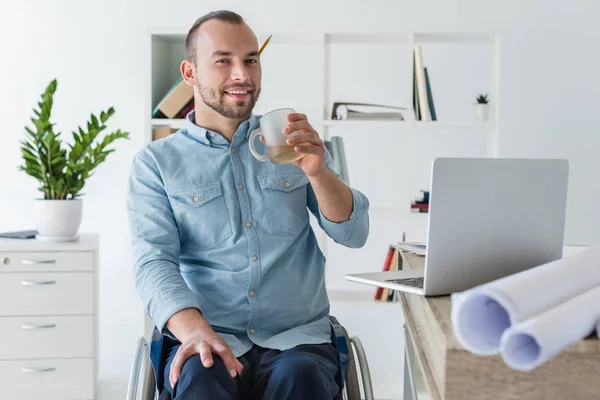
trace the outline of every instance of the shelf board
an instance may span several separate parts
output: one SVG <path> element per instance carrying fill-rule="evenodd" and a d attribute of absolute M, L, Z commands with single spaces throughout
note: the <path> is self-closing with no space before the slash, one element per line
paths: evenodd
<path fill-rule="evenodd" d="M 466 43 L 495 43 L 498 39 L 498 35 L 491 33 L 486 33 L 478 32 L 474 33 L 457 32 L 453 33 L 415 33 L 414 38 L 415 44 L 434 43 L 443 44 Z"/>
<path fill-rule="evenodd" d="M 179 129 L 184 128 L 186 124 L 186 120 L 184 119 L 163 119 L 157 118 L 159 119 L 152 119 L 151 122 L 152 127 L 169 127 L 175 129 Z"/>
<path fill-rule="evenodd" d="M 429 122 L 415 121 L 383 120 L 324 120 L 322 125 L 329 127 L 391 127 L 414 128 L 422 128 L 457 129 L 488 129 L 493 128 L 497 125 L 493 122 L 445 122 L 435 121 Z"/>
<path fill-rule="evenodd" d="M 325 33 L 325 40 L 327 44 L 341 43 L 362 44 L 400 43 L 410 43 L 412 39 L 411 34 L 407 33 L 342 33 Z"/>
<path fill-rule="evenodd" d="M 421 214 L 429 215 L 425 212 L 414 212 L 410 210 L 410 205 L 395 205 L 393 206 L 370 206 L 369 209 L 370 212 L 379 213 L 391 213 L 389 212 L 397 213 L 415 215 L 423 215 Z"/>
<path fill-rule="evenodd" d="M 324 120 L 323 125 L 327 127 L 381 127 L 418 128 L 457 129 L 492 129 L 497 125 L 493 122 L 467 122 L 463 123 L 455 122 L 443 122 L 435 121 L 431 122 L 387 120 Z M 186 119 L 159 119 L 151 119 L 151 127 L 170 127 L 176 129 L 184 128 L 186 123 Z"/>
<path fill-rule="evenodd" d="M 428 122 L 414 121 L 382 120 L 324 120 L 323 125 L 327 127 L 381 127 L 418 128 L 457 129 L 492 129 L 497 125 L 493 122 L 467 122 L 463 123 L 457 122 L 442 122 L 436 121 Z M 184 119 L 151 119 L 152 127 L 170 127 L 176 129 L 184 128 L 186 123 Z"/>

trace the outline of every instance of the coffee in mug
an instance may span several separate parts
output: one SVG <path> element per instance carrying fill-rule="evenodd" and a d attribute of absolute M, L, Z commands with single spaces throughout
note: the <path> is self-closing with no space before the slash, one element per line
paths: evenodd
<path fill-rule="evenodd" d="M 249 145 L 251 153 L 258 161 L 269 161 L 274 164 L 283 164 L 292 162 L 298 160 L 304 156 L 304 153 L 299 153 L 294 150 L 295 145 L 289 145 L 285 142 L 289 137 L 293 137 L 296 133 L 289 134 L 285 134 L 281 131 L 288 125 L 287 116 L 296 111 L 291 108 L 281 108 L 269 112 L 263 115 L 260 119 L 260 127 L 252 131 L 249 140 Z M 260 154 L 256 149 L 254 144 L 257 136 L 262 134 L 267 148 L 267 154 Z"/>

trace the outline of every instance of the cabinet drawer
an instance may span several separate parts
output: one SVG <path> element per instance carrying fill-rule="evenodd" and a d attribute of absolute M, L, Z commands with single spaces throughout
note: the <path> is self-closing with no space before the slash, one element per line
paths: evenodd
<path fill-rule="evenodd" d="M 93 314 L 94 284 L 94 273 L 8 273 L 0 275 L 0 292 L 2 300 L 0 304 L 0 316 L 54 315 L 87 314 Z"/>
<path fill-rule="evenodd" d="M 94 267 L 94 258 L 93 253 L 89 252 L 4 252 L 0 251 L 0 272 L 53 272 L 88 271 L 92 271 Z"/>
<path fill-rule="evenodd" d="M 0 317 L 0 360 L 12 360 L 58 358 L 92 358 L 94 354 L 94 324 L 92 316 L 80 316 L 64 317 Z"/>
<path fill-rule="evenodd" d="M 44 360 L 0 361 L 0 384 L 2 388 L 1 399 L 34 400 L 70 400 L 93 399 L 94 375 L 93 359 L 81 359 L 79 360 Z"/>

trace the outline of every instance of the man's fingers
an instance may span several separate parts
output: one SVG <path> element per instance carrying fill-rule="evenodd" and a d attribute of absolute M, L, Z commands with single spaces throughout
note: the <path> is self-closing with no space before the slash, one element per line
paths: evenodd
<path fill-rule="evenodd" d="M 201 359 L 201 361 L 204 367 L 209 368 L 213 366 L 213 359 L 211 349 L 209 345 L 205 343 L 201 343 L 198 348 L 198 353 Z"/>
<path fill-rule="evenodd" d="M 299 152 L 297 153 L 314 154 L 323 154 L 324 152 L 322 148 L 317 146 L 311 145 L 305 146 L 299 145 L 294 147 L 294 151 Z"/>
<path fill-rule="evenodd" d="M 305 114 L 299 113 L 290 113 L 289 115 L 288 113 L 287 119 L 290 123 L 291 122 L 302 120 L 307 120 L 307 116 Z"/>
<path fill-rule="evenodd" d="M 194 353 L 192 347 L 187 347 L 182 345 L 179 348 L 172 362 L 169 377 L 171 387 L 175 387 L 174 386 L 178 379 L 181 374 L 181 371 L 184 364 Z"/>
<path fill-rule="evenodd" d="M 323 142 L 317 135 L 312 132 L 308 132 L 302 131 L 287 139 L 287 143 L 291 145 L 312 144 L 318 146 L 323 146 Z"/>
<path fill-rule="evenodd" d="M 290 134 L 297 131 L 305 131 L 309 132 L 313 131 L 313 127 L 309 124 L 307 120 L 301 120 L 299 121 L 291 122 L 286 125 L 282 131 L 285 134 Z"/>
<path fill-rule="evenodd" d="M 236 359 L 236 369 L 239 375 L 241 376 L 242 373 L 244 368 L 240 361 Z"/>
<path fill-rule="evenodd" d="M 232 378 L 236 378 L 238 371 L 236 362 L 237 360 L 230 349 L 226 345 L 218 344 L 213 347 L 213 349 L 219 356 L 225 365 L 228 371 Z"/>

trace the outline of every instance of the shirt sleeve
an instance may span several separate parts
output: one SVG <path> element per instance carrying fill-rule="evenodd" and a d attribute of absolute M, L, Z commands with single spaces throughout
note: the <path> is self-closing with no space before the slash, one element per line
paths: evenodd
<path fill-rule="evenodd" d="M 369 232 L 369 214 L 368 216 L 369 203 L 368 198 L 361 192 L 349 186 L 352 195 L 353 205 L 353 210 L 348 220 L 339 223 L 328 220 L 323 214 L 319 206 L 317 198 L 311 185 L 309 183 L 308 198 L 308 208 L 317 219 L 319 225 L 331 239 L 340 244 L 350 248 L 359 248 L 365 245 Z M 327 166 L 337 177 L 341 179 L 339 174 L 335 169 L 332 158 L 326 148 L 325 153 L 325 161 Z"/>
<path fill-rule="evenodd" d="M 201 311 L 197 299 L 186 284 L 179 270 L 179 253 L 180 245 L 178 228 L 156 163 L 153 158 L 142 150 L 134 158 L 129 176 L 127 206 L 132 243 L 133 265 L 133 275 L 136 289 L 141 297 L 147 313 L 161 333 L 169 333 L 165 326 L 169 318 L 179 311 L 188 308 L 195 308 Z"/>

